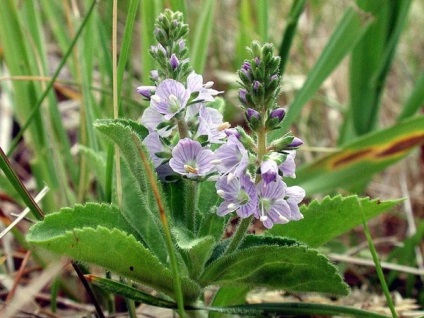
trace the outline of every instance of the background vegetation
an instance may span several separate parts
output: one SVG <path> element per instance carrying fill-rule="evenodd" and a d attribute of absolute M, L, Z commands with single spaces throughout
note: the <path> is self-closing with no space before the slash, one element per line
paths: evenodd
<path fill-rule="evenodd" d="M 112 51 L 112 30 L 114 18 L 118 25 L 118 59 L 119 116 L 137 119 L 147 105 L 134 91 L 137 86 L 150 84 L 149 71 L 155 67 L 147 50 L 153 42 L 153 20 L 166 7 L 184 12 L 190 27 L 189 46 L 194 69 L 221 90 L 226 101 L 225 116 L 234 124 L 243 124 L 243 117 L 238 107 L 236 78 L 235 73 L 247 55 L 245 49 L 252 40 L 274 43 L 283 59 L 283 92 L 279 100 L 289 109 L 284 125 L 306 142 L 296 158 L 299 170 L 295 183 L 305 187 L 309 198 L 341 193 L 355 193 L 381 199 L 406 198 L 392 213 L 374 219 L 370 225 L 380 256 L 390 264 L 385 266 L 390 290 L 424 305 L 422 243 L 424 232 L 424 182 L 424 119 L 422 112 L 424 97 L 424 6 L 421 1 L 349 0 L 308 1 L 248 0 L 151 1 L 119 0 L 119 16 L 112 16 L 112 1 L 67 1 L 33 0 L 25 1 L 5 0 L 0 3 L 0 145 L 20 178 L 34 196 L 46 185 L 51 189 L 41 203 L 45 213 L 88 200 L 107 201 L 112 191 L 108 184 L 108 168 L 95 165 L 98 153 L 110 158 L 110 149 L 97 137 L 92 123 L 96 118 L 113 118 L 112 77 L 114 58 Z M 347 281 L 352 285 L 381 295 L 381 291 L 374 270 L 353 264 L 369 257 L 362 231 L 358 229 L 327 244 L 329 254 L 344 268 Z M 2 299 L 5 300 L 14 282 L 25 283 L 12 276 L 29 258 L 23 235 L 28 223 L 22 223 L 2 239 Z M 0 173 L 0 211 L 4 228 L 13 220 L 11 212 L 18 213 L 26 204 L 6 176 Z M 65 296 L 84 304 L 86 298 L 79 296 L 72 279 L 66 272 L 61 275 L 72 282 L 65 285 Z M 30 261 L 42 267 L 47 266 L 35 258 Z M 52 285 L 53 296 L 60 287 Z M 395 271 L 391 265 L 403 265 Z"/>

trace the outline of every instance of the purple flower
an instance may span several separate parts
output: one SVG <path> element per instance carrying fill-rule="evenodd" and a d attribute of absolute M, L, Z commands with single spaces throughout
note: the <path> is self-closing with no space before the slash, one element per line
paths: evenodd
<path fill-rule="evenodd" d="M 203 84 L 203 79 L 202 75 L 197 74 L 193 71 L 187 78 L 187 88 L 191 93 L 198 92 L 199 94 L 195 100 L 196 101 L 213 101 L 215 96 L 221 92 L 210 88 L 213 84 L 213 82 L 208 82 L 205 84 Z"/>
<path fill-rule="evenodd" d="M 229 124 L 225 125 L 223 122 L 223 117 L 221 113 L 217 110 L 213 108 L 201 106 L 199 110 L 199 118 L 198 116 L 199 123 L 198 130 L 195 136 L 200 136 L 204 135 L 208 136 L 208 141 L 211 143 L 222 143 L 222 139 L 226 137 L 224 129 L 229 127 Z"/>
<path fill-rule="evenodd" d="M 145 99 L 150 100 L 150 97 L 155 93 L 156 89 L 156 87 L 154 86 L 140 86 L 138 87 L 137 87 L 136 91 L 145 98 Z"/>
<path fill-rule="evenodd" d="M 174 54 L 172 54 L 169 60 L 169 62 L 171 66 L 172 70 L 178 69 L 177 68 L 180 63 L 180 62 L 176 55 Z"/>
<path fill-rule="evenodd" d="M 290 221 L 292 213 L 291 208 L 285 199 L 287 186 L 279 177 L 276 181 L 265 186 L 264 179 L 257 184 L 258 198 L 258 205 L 254 214 L 263 224 L 267 228 L 272 228 L 273 225 L 278 223 L 283 224 Z"/>
<path fill-rule="evenodd" d="M 175 116 L 177 113 L 185 107 L 188 101 L 190 96 L 190 92 L 185 89 L 184 85 L 179 82 L 172 79 L 166 79 L 159 84 L 156 91 L 155 95 L 151 96 L 151 107 L 161 114 L 163 114 L 165 119 L 168 120 Z"/>
<path fill-rule="evenodd" d="M 278 168 L 277 163 L 273 160 L 268 159 L 262 162 L 260 168 L 261 175 L 262 179 L 264 182 L 264 186 L 266 186 L 270 183 L 276 181 L 278 174 Z"/>
<path fill-rule="evenodd" d="M 188 138 L 184 138 L 178 142 L 172 151 L 172 157 L 169 164 L 174 171 L 182 175 L 186 176 L 190 178 L 202 177 L 213 171 L 214 167 L 215 167 L 212 162 L 214 158 L 214 154 L 212 150 L 206 148 L 202 148 L 201 144 L 199 142 L 192 140 Z"/>
<path fill-rule="evenodd" d="M 294 159 L 295 159 L 296 151 L 292 150 L 294 151 L 287 151 L 287 155 L 285 161 L 280 164 L 279 169 L 282 173 L 284 178 L 285 176 L 289 177 L 294 178 L 296 177 L 295 173 L 295 169 L 296 167 Z"/>
<path fill-rule="evenodd" d="M 227 142 L 219 147 L 215 152 L 216 162 L 218 162 L 216 167 L 220 174 L 231 174 L 237 176 L 239 176 L 244 173 L 248 164 L 248 153 L 242 143 L 238 140 L 236 136 L 232 135 L 228 137 Z"/>
<path fill-rule="evenodd" d="M 300 212 L 298 205 L 303 199 L 305 196 L 305 190 L 302 188 L 298 186 L 291 186 L 293 187 L 288 187 L 286 190 L 286 198 L 285 198 L 290 208 L 290 213 L 291 211 L 289 218 L 291 220 L 299 220 L 303 218 L 303 216 Z"/>
<path fill-rule="evenodd" d="M 157 129 L 158 125 L 163 122 L 165 121 L 164 116 L 150 106 L 144 110 L 140 121 L 147 129 L 148 127 L 149 132 L 156 132 L 162 137 L 167 137 L 171 135 L 172 131 L 169 127 L 162 128 L 158 130 Z"/>
<path fill-rule="evenodd" d="M 218 208 L 217 215 L 223 216 L 231 212 L 235 211 L 240 217 L 245 218 L 253 214 L 257 206 L 257 195 L 255 186 L 249 175 L 242 175 L 240 178 L 227 176 L 221 176 L 216 183 L 217 194 L 224 199 Z"/>
<path fill-rule="evenodd" d="M 152 132 L 144 138 L 143 143 L 146 147 L 150 154 L 153 163 L 155 168 L 159 167 L 163 162 L 164 162 L 165 158 L 159 156 L 156 154 L 170 152 L 170 150 L 165 147 L 162 143 L 160 139 L 158 134 L 156 132 Z"/>
<path fill-rule="evenodd" d="M 238 129 L 232 128 L 227 128 L 229 129 L 225 129 L 224 131 L 227 136 L 228 137 L 232 135 L 236 137 L 238 139 L 240 139 L 241 135 L 240 134 L 237 130 Z"/>
<path fill-rule="evenodd" d="M 270 114 L 270 117 L 273 118 L 278 118 L 278 120 L 280 123 L 285 116 L 286 112 L 284 108 L 277 108 L 273 110 L 272 110 Z"/>

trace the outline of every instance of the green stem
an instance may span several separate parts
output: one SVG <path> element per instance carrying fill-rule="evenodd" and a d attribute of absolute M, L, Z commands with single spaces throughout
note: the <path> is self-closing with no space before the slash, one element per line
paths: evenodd
<path fill-rule="evenodd" d="M 244 238 L 246 234 L 248 228 L 252 220 L 253 216 L 249 216 L 251 217 L 241 219 L 235 232 L 232 237 L 231 241 L 229 245 L 225 251 L 223 255 L 227 255 L 233 252 L 237 249 Z"/>
<path fill-rule="evenodd" d="M 361 203 L 358 199 L 359 206 L 361 207 L 361 215 L 364 231 L 368 244 L 375 266 L 376 271 L 384 294 L 386 298 L 387 304 L 392 314 L 392 318 L 399 318 L 395 310 L 394 304 L 392 299 L 390 293 L 388 286 L 385 280 L 384 274 L 381 266 L 377 252 L 373 243 L 369 228 L 367 223 L 362 209 Z"/>
<path fill-rule="evenodd" d="M 190 180 L 184 180 L 185 190 L 185 210 L 186 212 L 185 217 L 186 215 L 187 228 L 194 233 L 195 227 L 196 212 L 197 208 L 198 200 L 198 184 L 196 181 Z"/>

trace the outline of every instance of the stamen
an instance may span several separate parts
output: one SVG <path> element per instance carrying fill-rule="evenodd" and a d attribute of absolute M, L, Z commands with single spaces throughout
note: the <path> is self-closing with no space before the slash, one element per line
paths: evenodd
<path fill-rule="evenodd" d="M 199 173 L 197 168 L 195 168 L 189 165 L 184 165 L 184 168 L 186 172 L 191 173 L 197 174 Z"/>
<path fill-rule="evenodd" d="M 217 194 L 221 197 L 223 197 L 225 195 L 225 191 L 221 189 L 219 189 L 218 191 L 217 189 Z"/>
<path fill-rule="evenodd" d="M 230 210 L 235 210 L 237 206 L 233 203 L 229 203 L 231 204 L 228 204 L 227 208 Z"/>
<path fill-rule="evenodd" d="M 222 163 L 222 160 L 220 159 L 214 159 L 209 162 L 214 165 L 218 165 Z"/>
<path fill-rule="evenodd" d="M 226 130 L 227 129 L 231 127 L 231 124 L 229 122 L 225 122 L 217 126 L 217 130 L 220 131 Z"/>

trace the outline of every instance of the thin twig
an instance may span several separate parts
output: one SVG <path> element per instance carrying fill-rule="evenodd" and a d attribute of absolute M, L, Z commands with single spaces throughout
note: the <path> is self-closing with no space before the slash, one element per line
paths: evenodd
<path fill-rule="evenodd" d="M 331 253 L 326 256 L 335 261 L 338 261 L 352 264 L 368 266 L 375 267 L 374 261 L 367 259 L 338 254 Z M 424 275 L 424 271 L 418 268 L 401 265 L 391 263 L 387 262 L 380 262 L 381 267 L 385 269 L 392 270 L 415 275 Z"/>

